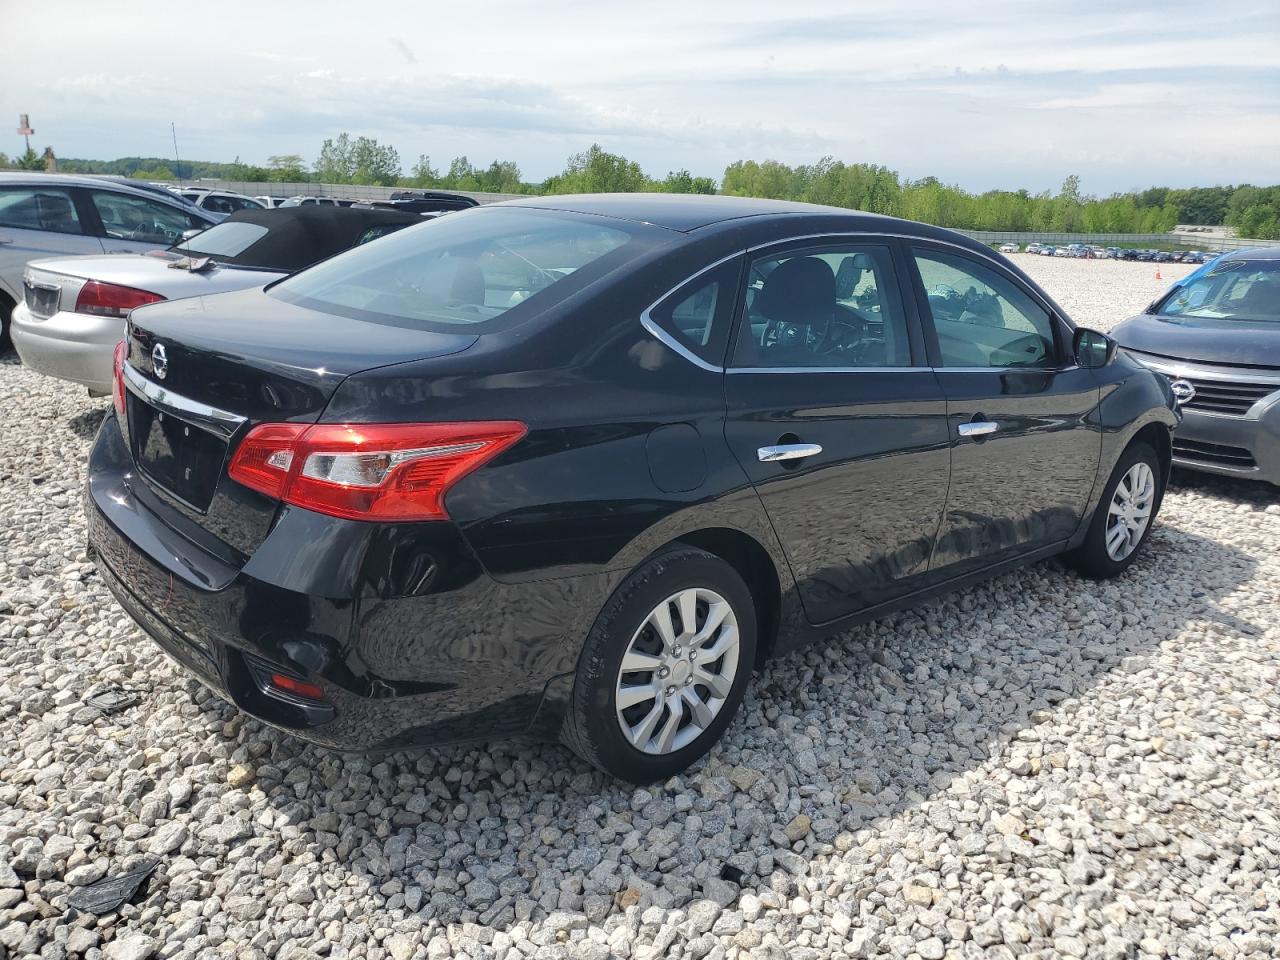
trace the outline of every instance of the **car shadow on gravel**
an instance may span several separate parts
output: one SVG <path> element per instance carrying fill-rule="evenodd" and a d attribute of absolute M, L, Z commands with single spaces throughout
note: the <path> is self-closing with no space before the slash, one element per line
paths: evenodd
<path fill-rule="evenodd" d="M 1221 499 L 1257 505 L 1263 507 L 1280 502 L 1280 487 L 1264 481 L 1221 476 L 1175 467 L 1171 477 L 1170 490 L 1177 492 L 1192 492 Z"/>
<path fill-rule="evenodd" d="M 641 790 L 604 777 L 557 745 L 507 742 L 368 757 L 339 756 L 249 721 L 190 683 L 204 714 L 237 740 L 227 746 L 254 765 L 255 812 L 268 805 L 275 811 L 271 828 L 254 812 L 253 832 L 283 844 L 282 828 L 290 827 L 289 847 L 316 855 L 316 871 L 345 872 L 352 884 L 382 891 L 385 907 L 444 922 L 468 921 L 499 929 L 558 910 L 584 911 L 592 923 L 632 903 L 674 905 L 754 887 L 794 890 L 797 875 L 820 873 L 835 853 L 878 843 L 924 802 L 947 794 L 954 782 L 1004 753 L 1021 731 L 1039 723 L 1066 720 L 1098 686 L 1143 670 L 1148 654 L 1178 638 L 1193 621 L 1210 621 L 1235 634 L 1262 631 L 1222 605 L 1257 566 L 1248 554 L 1165 522 L 1156 528 L 1139 562 L 1115 582 L 1091 583 L 1053 562 L 1025 568 L 853 630 L 774 661 L 755 678 L 740 715 L 712 755 L 683 776 Z M 1000 786 L 983 778 L 964 789 L 984 805 L 1005 803 Z M 930 809 L 929 818 L 956 816 L 958 803 Z M 1033 776 L 1057 762 L 1048 755 L 1020 775 Z"/>
<path fill-rule="evenodd" d="M 106 416 L 107 410 L 105 406 L 101 408 L 88 410 L 67 419 L 67 425 L 73 434 L 82 439 L 91 440 L 96 434 Z"/>

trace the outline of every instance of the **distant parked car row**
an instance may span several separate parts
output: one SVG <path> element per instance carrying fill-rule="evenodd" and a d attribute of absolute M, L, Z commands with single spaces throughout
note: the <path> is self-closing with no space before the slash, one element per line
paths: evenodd
<path fill-rule="evenodd" d="M 1210 252 L 1194 251 L 1161 251 L 1153 249 L 1122 248 L 1112 246 L 1104 247 L 1079 243 L 1056 245 L 1033 242 L 1026 245 L 1021 252 L 1035 255 L 1093 259 L 1117 259 L 1135 261 L 1170 263 L 1207 263 L 1219 254 Z M 1010 241 L 1000 245 L 999 252 L 1006 254 L 1019 252 L 1019 245 Z"/>

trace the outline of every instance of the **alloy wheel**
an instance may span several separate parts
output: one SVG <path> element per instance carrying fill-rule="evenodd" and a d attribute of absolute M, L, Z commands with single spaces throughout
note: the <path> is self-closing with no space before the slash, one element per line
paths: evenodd
<path fill-rule="evenodd" d="M 1139 461 L 1132 466 L 1124 475 L 1118 483 L 1109 506 L 1105 540 L 1105 545 L 1109 558 L 1118 562 L 1127 558 L 1137 547 L 1150 521 L 1156 492 L 1155 474 L 1148 463 Z"/>
<path fill-rule="evenodd" d="M 710 726 L 728 699 L 738 670 L 739 640 L 738 620 L 730 603 L 717 592 L 703 588 L 686 588 L 666 598 L 649 613 L 631 639 L 621 662 L 615 690 L 616 716 L 624 736 L 631 745 L 644 753 L 660 755 L 678 751 L 693 742 Z"/>

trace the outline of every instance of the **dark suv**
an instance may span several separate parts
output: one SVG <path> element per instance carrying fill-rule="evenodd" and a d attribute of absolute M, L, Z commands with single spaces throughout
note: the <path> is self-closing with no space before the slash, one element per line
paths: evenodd
<path fill-rule="evenodd" d="M 138 308 L 118 356 L 115 404 L 91 451 L 87 501 L 90 541 L 102 575 L 128 612 L 179 662 L 248 713 L 318 742 L 346 749 L 388 748 L 527 733 L 562 738 L 590 762 L 619 777 L 648 782 L 681 770 L 709 749 L 732 720 L 753 670 L 768 656 L 1008 567 L 1062 553 L 1087 576 L 1112 577 L 1130 566 L 1152 526 L 1169 468 L 1173 405 L 1166 380 L 1120 355 L 1105 335 L 1079 328 L 1009 260 L 949 230 L 831 208 L 735 198 L 643 194 L 536 198 L 457 212 L 372 242 L 265 288 Z"/>

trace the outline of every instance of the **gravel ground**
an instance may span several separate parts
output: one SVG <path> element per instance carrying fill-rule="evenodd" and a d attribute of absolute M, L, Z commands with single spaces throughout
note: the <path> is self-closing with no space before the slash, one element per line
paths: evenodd
<path fill-rule="evenodd" d="M 24 370 L 10 358 L 0 367 L 0 682 L 0 955 L 54 957 L 545 957 L 1223 957 L 1280 955 L 1280 595 L 1280 496 L 1271 487 L 1178 476 L 1144 557 L 1118 582 L 1087 584 L 1051 562 L 1022 570 L 779 660 L 757 678 L 728 737 L 698 769 L 648 790 L 608 782 L 558 746 L 506 743 L 359 760 L 314 749 L 239 716 L 176 670 L 117 608 L 86 559 L 79 496 L 85 452 L 106 404 Z M 1017 257 L 1081 322 L 1105 327 L 1141 307 L 1166 285 L 1147 264 L 1051 260 Z M 133 903 L 102 917 L 68 913 L 73 890 L 148 857 L 160 865 Z M 137 693 L 137 705 L 109 714 L 87 705 L 86 698 L 114 685 Z"/>

